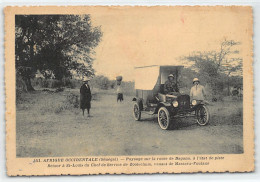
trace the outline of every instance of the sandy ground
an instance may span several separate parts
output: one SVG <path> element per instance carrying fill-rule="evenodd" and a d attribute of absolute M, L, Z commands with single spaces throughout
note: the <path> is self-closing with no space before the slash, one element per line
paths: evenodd
<path fill-rule="evenodd" d="M 79 93 L 77 90 L 51 94 L 40 92 L 24 96 L 30 101 L 17 105 L 17 157 L 21 157 L 80 156 L 109 155 L 151 155 L 174 154 L 200 154 L 243 153 L 243 128 L 241 112 L 242 108 L 242 101 L 222 102 L 215 103 L 214 106 L 210 106 L 211 118 L 209 125 L 205 126 L 201 126 L 197 125 L 195 120 L 190 118 L 186 119 L 176 120 L 176 127 L 172 130 L 167 131 L 161 130 L 157 122 L 156 116 L 146 115 L 142 115 L 142 121 L 134 121 L 132 114 L 132 97 L 126 95 L 124 103 L 116 103 L 115 95 L 103 93 L 99 93 L 97 99 L 92 102 L 91 117 L 83 117 L 79 109 L 64 110 L 55 114 L 55 107 L 59 107 L 66 96 L 70 92 Z"/>

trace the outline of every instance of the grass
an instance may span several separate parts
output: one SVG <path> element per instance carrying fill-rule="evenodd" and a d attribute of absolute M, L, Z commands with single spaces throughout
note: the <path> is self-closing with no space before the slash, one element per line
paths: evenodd
<path fill-rule="evenodd" d="M 209 126 L 201 127 L 195 124 L 194 120 L 185 118 L 180 121 L 179 127 L 171 131 L 164 131 L 159 128 L 156 118 L 157 117 L 143 114 L 141 123 L 134 121 L 132 114 L 132 96 L 126 95 L 123 103 L 116 103 L 116 93 L 112 90 L 102 90 L 94 88 L 92 90 L 93 97 L 91 113 L 92 117 L 83 117 L 82 112 L 77 106 L 76 98 L 79 97 L 79 89 L 66 89 L 62 92 L 54 92 L 38 91 L 22 94 L 23 101 L 17 104 L 16 126 L 17 152 L 18 157 L 48 156 L 105 155 L 155 155 L 178 154 L 243 153 L 243 106 L 241 100 L 225 100 L 222 102 L 214 102 L 209 107 L 211 115 Z"/>
<path fill-rule="evenodd" d="M 49 92 L 37 91 L 30 93 L 23 93 L 21 101 L 17 103 L 17 110 L 31 110 L 42 115 L 52 113 L 60 114 L 62 111 L 71 110 L 78 110 L 79 106 L 79 89 L 65 89 L 65 91 L 56 93 L 53 91 L 56 89 L 49 89 Z M 221 117 L 225 118 L 229 120 L 234 120 L 241 123 L 242 121 L 237 118 L 242 118 L 243 113 L 243 109 L 242 102 L 236 98 L 228 97 L 223 101 L 217 102 L 213 102 L 213 107 L 210 107 L 211 117 Z M 116 95 L 116 91 L 111 89 L 109 90 L 104 90 L 96 88 L 92 88 L 92 100 L 97 101 L 100 99 L 100 95 Z"/>

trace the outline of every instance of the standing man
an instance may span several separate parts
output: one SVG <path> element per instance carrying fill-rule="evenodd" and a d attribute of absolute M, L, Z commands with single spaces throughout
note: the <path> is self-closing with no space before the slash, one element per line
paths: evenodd
<path fill-rule="evenodd" d="M 191 88 L 190 93 L 190 97 L 192 101 L 194 99 L 199 100 L 205 100 L 206 98 L 206 94 L 204 86 L 200 85 L 200 82 L 198 78 L 194 78 L 193 81 L 193 85 L 195 85 Z"/>
<path fill-rule="evenodd" d="M 117 94 L 117 103 L 118 101 L 122 102 L 123 100 L 123 95 L 121 83 L 118 83 L 117 86 L 117 90 L 116 88 Z"/>
<path fill-rule="evenodd" d="M 80 89 L 80 108 L 81 108 L 83 112 L 83 116 L 84 116 L 84 112 L 86 108 L 88 113 L 88 118 L 90 115 L 91 101 L 92 97 L 90 88 L 89 83 L 88 83 L 90 79 L 89 78 L 85 78 L 83 81 L 83 84 Z"/>
<path fill-rule="evenodd" d="M 169 74 L 168 76 L 168 80 L 165 82 L 164 87 L 164 93 L 167 94 L 171 92 L 179 92 L 179 90 L 176 83 L 174 81 L 174 76 L 173 74 Z"/>
<path fill-rule="evenodd" d="M 121 76 L 117 76 L 116 78 L 116 82 L 117 88 L 116 86 L 117 99 L 117 103 L 118 101 L 122 102 L 123 100 L 123 93 L 121 84 L 122 82 L 123 77 Z"/>

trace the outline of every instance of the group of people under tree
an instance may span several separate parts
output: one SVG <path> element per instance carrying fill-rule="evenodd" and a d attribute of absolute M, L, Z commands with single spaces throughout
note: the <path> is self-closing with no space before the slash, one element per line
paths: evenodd
<path fill-rule="evenodd" d="M 87 108 L 88 116 L 90 116 L 91 100 L 92 98 L 91 91 L 89 83 L 90 79 L 89 78 L 85 78 L 83 81 L 83 83 L 80 89 L 80 110 L 81 108 L 83 112 L 83 116 L 84 116 L 84 112 Z M 204 86 L 200 84 L 200 80 L 198 78 L 194 78 L 193 81 L 193 86 L 190 91 L 190 97 L 192 101 L 192 99 L 201 100 L 205 100 L 206 98 L 206 94 Z M 174 76 L 173 74 L 169 74 L 168 76 L 168 80 L 165 82 L 164 87 L 164 92 L 165 94 L 169 94 L 173 92 L 179 92 L 179 89 L 177 84 L 174 80 Z M 117 79 L 117 85 L 116 89 L 117 95 L 117 102 L 120 101 L 120 102 L 123 101 L 123 97 L 122 86 L 121 84 L 122 78 L 119 82 Z"/>

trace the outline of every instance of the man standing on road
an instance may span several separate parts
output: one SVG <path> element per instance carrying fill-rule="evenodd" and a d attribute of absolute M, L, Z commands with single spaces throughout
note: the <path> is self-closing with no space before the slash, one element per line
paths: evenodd
<path fill-rule="evenodd" d="M 117 96 L 117 103 L 118 101 L 122 102 L 123 100 L 123 95 L 121 83 L 119 84 L 117 84 L 117 90 L 116 88 Z"/>
<path fill-rule="evenodd" d="M 171 92 L 179 92 L 179 90 L 176 83 L 174 81 L 174 76 L 175 75 L 172 74 L 168 75 L 168 79 L 165 83 L 164 86 L 164 93 L 167 94 Z"/>
<path fill-rule="evenodd" d="M 123 93 L 121 84 L 122 82 L 123 77 L 121 76 L 117 76 L 116 78 L 116 82 L 117 88 L 116 86 L 117 99 L 117 103 L 118 101 L 122 102 L 123 100 Z"/>
<path fill-rule="evenodd" d="M 80 89 L 80 108 L 81 108 L 83 112 L 83 116 L 84 116 L 84 112 L 86 108 L 88 113 L 88 118 L 90 115 L 91 101 L 92 97 L 90 87 L 88 83 L 90 79 L 89 78 L 85 78 L 83 81 L 83 84 Z"/>
<path fill-rule="evenodd" d="M 190 97 L 192 101 L 194 99 L 199 100 L 203 100 L 203 102 L 206 98 L 206 94 L 204 86 L 200 85 L 200 82 L 198 78 L 194 78 L 193 81 L 193 85 L 195 85 L 191 88 L 190 93 Z"/>

